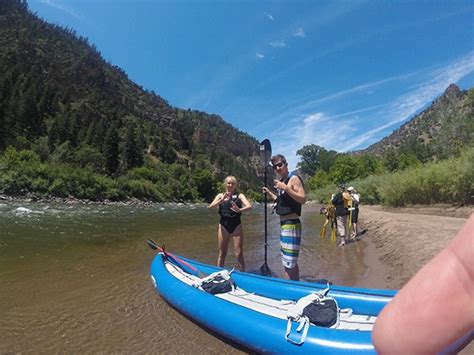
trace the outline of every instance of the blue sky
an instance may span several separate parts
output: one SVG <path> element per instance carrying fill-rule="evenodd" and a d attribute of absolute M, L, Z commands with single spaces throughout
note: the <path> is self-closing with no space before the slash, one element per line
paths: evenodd
<path fill-rule="evenodd" d="M 274 153 L 286 154 L 292 168 L 297 164 L 296 150 L 307 144 L 316 144 L 342 152 L 364 148 L 386 136 L 428 105 L 453 82 L 465 90 L 474 87 L 474 1 L 356 1 L 326 1 L 174 0 L 29 0 L 29 7 L 45 20 L 75 29 L 77 34 L 88 38 L 109 62 L 124 69 L 131 79 L 148 90 L 153 90 L 174 106 L 218 114 L 234 126 L 260 140 L 271 139 Z"/>

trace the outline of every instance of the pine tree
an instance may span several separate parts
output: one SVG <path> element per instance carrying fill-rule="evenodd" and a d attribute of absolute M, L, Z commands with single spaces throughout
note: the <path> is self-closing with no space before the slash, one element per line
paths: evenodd
<path fill-rule="evenodd" d="M 108 174 L 112 176 L 115 175 L 119 168 L 120 163 L 119 156 L 119 138 L 118 131 L 115 124 L 108 129 L 104 143 L 104 147 L 103 148 L 104 154 L 106 161 L 106 170 Z"/>
<path fill-rule="evenodd" d="M 137 140 L 137 136 L 135 126 L 134 124 L 130 124 L 127 128 L 124 150 L 124 162 L 127 170 L 143 165 L 144 159 L 142 150 L 138 147 Z"/>
<path fill-rule="evenodd" d="M 52 153 L 57 146 L 61 144 L 67 140 L 67 133 L 65 127 L 65 113 L 61 112 L 54 118 L 50 127 L 48 134 L 48 142 L 49 149 Z"/>
<path fill-rule="evenodd" d="M 71 115 L 66 116 L 65 123 L 65 128 L 67 139 L 68 140 L 70 141 L 71 145 L 75 147 L 79 145 L 77 139 L 79 132 L 80 127 L 79 126 L 77 115 L 76 113 L 69 114 Z"/>
<path fill-rule="evenodd" d="M 36 105 L 36 101 L 32 90 L 28 90 L 22 99 L 18 112 L 18 116 L 17 123 L 19 132 L 28 137 L 34 137 L 39 136 L 42 132 L 42 125 L 39 118 L 38 110 Z"/>
<path fill-rule="evenodd" d="M 140 150 L 143 150 L 147 148 L 146 140 L 144 135 L 143 128 L 141 125 L 137 128 L 137 145 Z"/>

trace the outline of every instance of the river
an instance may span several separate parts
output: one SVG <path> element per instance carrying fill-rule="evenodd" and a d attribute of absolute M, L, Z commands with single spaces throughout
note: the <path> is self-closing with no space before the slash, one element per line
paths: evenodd
<path fill-rule="evenodd" d="M 148 274 L 149 266 L 154 254 L 145 243 L 145 238 L 152 238 L 171 252 L 211 264 L 216 263 L 218 214 L 199 204 L 136 206 L 36 203 L 2 201 L 0 208 L 0 352 L 85 353 L 97 352 L 146 353 L 240 353 L 244 350 L 210 333 L 187 319 L 164 302 L 154 290 Z M 366 287 L 384 288 L 383 280 L 375 275 L 367 250 L 370 246 L 363 241 L 338 249 L 329 238 L 321 239 L 318 234 L 324 220 L 315 207 L 307 207 L 302 211 L 303 237 L 299 261 L 301 278 L 309 281 L 324 278 L 338 284 Z M 245 236 L 244 253 L 248 271 L 256 272 L 264 262 L 263 205 L 257 205 L 242 216 Z M 278 217 L 269 213 L 268 234 L 268 265 L 277 278 L 283 276 L 278 246 Z M 225 265 L 231 267 L 236 264 L 231 244 Z"/>

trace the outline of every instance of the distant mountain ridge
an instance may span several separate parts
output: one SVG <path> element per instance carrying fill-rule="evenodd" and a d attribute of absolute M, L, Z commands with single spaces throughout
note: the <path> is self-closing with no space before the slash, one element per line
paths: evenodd
<path fill-rule="evenodd" d="M 355 152 L 359 154 L 369 153 L 378 156 L 384 156 L 388 151 L 407 152 L 424 150 L 425 159 L 442 159 L 456 154 L 458 150 L 473 143 L 474 135 L 474 88 L 467 91 L 461 91 L 457 85 L 451 84 L 440 97 L 435 100 L 430 106 L 397 129 L 393 133 L 365 149 Z"/>
<path fill-rule="evenodd" d="M 105 61 L 97 49 L 84 38 L 79 36 L 72 30 L 45 22 L 29 11 L 26 0 L 1 0 L 0 5 L 0 152 L 10 145 L 28 148 L 40 144 L 42 137 L 47 139 L 49 154 L 55 154 L 67 141 L 72 151 L 85 143 L 105 155 L 104 140 L 111 128 L 116 127 L 120 154 L 120 166 L 116 169 L 123 172 L 129 168 L 126 163 L 127 131 L 132 130 L 144 154 L 168 164 L 179 164 L 188 169 L 207 167 L 219 178 L 231 173 L 241 180 L 244 188 L 259 185 L 259 173 L 257 140 L 224 121 L 220 116 L 192 110 L 185 110 L 173 107 L 153 91 L 149 92 L 130 80 L 122 69 Z"/>

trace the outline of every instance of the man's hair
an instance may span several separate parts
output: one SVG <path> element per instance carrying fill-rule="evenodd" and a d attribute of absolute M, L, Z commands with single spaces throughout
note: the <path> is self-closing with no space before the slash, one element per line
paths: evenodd
<path fill-rule="evenodd" d="M 284 164 L 286 165 L 287 163 L 286 159 L 283 155 L 279 154 L 272 156 L 271 161 L 272 165 L 279 161 L 280 161 Z"/>

